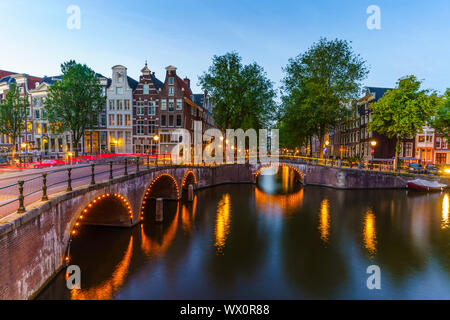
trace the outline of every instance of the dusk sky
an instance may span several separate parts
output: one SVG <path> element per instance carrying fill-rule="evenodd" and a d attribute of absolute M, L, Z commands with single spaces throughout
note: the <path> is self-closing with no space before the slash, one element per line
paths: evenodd
<path fill-rule="evenodd" d="M 282 69 L 289 59 L 304 51 L 321 37 L 346 39 L 352 42 L 353 49 L 365 59 L 370 67 L 370 74 L 363 84 L 369 86 L 392 87 L 400 76 L 412 74 L 425 81 L 424 86 L 442 91 L 450 85 L 450 50 L 448 18 L 450 14 L 450 0 L 423 1 L 405 0 L 357 0 L 310 0 L 277 1 L 259 0 L 183 0 L 90 1 L 72 0 L 68 1 L 56 0 L 52 1 L 0 0 L 0 17 L 3 27 L 0 55 L 0 69 L 39 76 L 60 74 L 60 64 L 70 58 L 87 64 L 98 72 L 110 78 L 112 66 L 119 64 L 127 66 L 129 76 L 138 79 L 145 60 L 160 79 L 164 78 L 164 67 L 171 65 L 178 67 L 178 75 L 190 77 L 194 92 L 199 92 L 198 76 L 210 66 L 212 55 L 221 55 L 230 51 L 237 51 L 246 63 L 255 61 L 263 67 L 277 88 L 283 75 Z M 381 30 L 369 30 L 365 24 L 369 15 L 365 11 L 372 4 L 381 8 Z M 66 12 L 69 5 L 78 5 L 81 11 L 81 29 L 67 29 L 66 22 L 69 16 Z"/>

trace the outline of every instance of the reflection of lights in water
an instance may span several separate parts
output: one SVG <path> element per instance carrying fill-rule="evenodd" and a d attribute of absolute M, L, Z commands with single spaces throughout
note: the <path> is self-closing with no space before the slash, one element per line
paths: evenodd
<path fill-rule="evenodd" d="M 442 214 L 441 229 L 446 229 L 450 227 L 449 208 L 449 198 L 448 194 L 445 194 L 443 201 L 442 208 Z"/>
<path fill-rule="evenodd" d="M 327 243 L 329 239 L 330 227 L 329 203 L 328 199 L 324 199 L 321 203 L 320 211 L 319 224 L 319 228 L 318 228 L 323 242 Z"/>
<path fill-rule="evenodd" d="M 377 250 L 376 247 L 377 242 L 376 237 L 376 233 L 375 216 L 372 211 L 372 209 L 369 209 L 366 213 L 364 220 L 364 226 L 363 233 L 364 245 L 371 258 L 375 255 Z"/>
<path fill-rule="evenodd" d="M 255 188 L 255 196 L 256 208 L 259 213 L 268 213 L 272 214 L 276 212 L 292 211 L 299 208 L 301 206 L 303 199 L 303 189 L 291 194 L 284 195 L 268 194 L 264 192 L 257 188 Z"/>
<path fill-rule="evenodd" d="M 178 225 L 179 215 L 179 204 L 178 202 L 176 214 L 174 218 L 169 227 L 164 232 L 161 239 L 157 239 L 160 241 L 152 240 L 145 234 L 142 223 L 141 226 L 141 248 L 144 253 L 148 256 L 153 255 L 159 255 L 165 252 L 168 248 L 172 242 L 175 237 Z"/>
<path fill-rule="evenodd" d="M 230 200 L 230 195 L 228 194 L 224 194 L 218 204 L 217 211 L 216 219 L 215 236 L 215 245 L 218 254 L 222 254 L 223 249 L 224 249 L 229 232 L 230 222 L 231 207 Z"/>
<path fill-rule="evenodd" d="M 86 290 L 80 289 L 74 289 L 70 291 L 72 300 L 108 300 L 112 298 L 114 293 L 122 286 L 128 273 L 129 268 L 132 255 L 133 243 L 133 238 L 131 235 L 127 249 L 121 261 L 117 266 L 110 279 L 107 280 L 98 286 Z"/>
<path fill-rule="evenodd" d="M 284 166 L 282 168 L 282 189 L 284 192 L 288 192 L 289 190 L 290 185 L 292 185 L 291 183 L 293 175 L 290 175 L 290 170 L 292 170 L 288 167 Z"/>

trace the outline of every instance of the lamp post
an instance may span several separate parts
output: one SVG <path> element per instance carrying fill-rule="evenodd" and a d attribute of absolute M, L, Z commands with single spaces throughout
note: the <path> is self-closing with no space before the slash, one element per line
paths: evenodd
<path fill-rule="evenodd" d="M 371 144 L 371 148 L 372 162 L 372 169 L 373 171 L 374 160 L 374 156 L 375 148 L 377 144 L 377 141 L 373 140 L 369 143 Z"/>
<path fill-rule="evenodd" d="M 159 141 L 159 137 L 158 134 L 155 134 L 153 137 L 153 141 L 158 144 L 158 149 L 156 159 L 156 165 L 158 165 L 158 161 L 160 149 L 159 146 L 160 146 L 158 142 Z"/>

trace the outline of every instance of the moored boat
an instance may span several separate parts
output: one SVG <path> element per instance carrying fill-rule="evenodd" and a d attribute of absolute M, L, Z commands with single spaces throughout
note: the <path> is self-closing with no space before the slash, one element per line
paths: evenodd
<path fill-rule="evenodd" d="M 443 184 L 436 181 L 430 181 L 421 179 L 417 179 L 408 182 L 408 188 L 410 189 L 422 191 L 443 191 L 448 186 L 445 184 Z"/>

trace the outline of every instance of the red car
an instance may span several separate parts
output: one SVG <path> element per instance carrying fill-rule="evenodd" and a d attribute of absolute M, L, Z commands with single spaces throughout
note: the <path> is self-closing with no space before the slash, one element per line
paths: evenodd
<path fill-rule="evenodd" d="M 60 165 L 63 163 L 57 160 L 53 160 L 51 159 L 49 160 L 43 160 L 42 162 L 36 163 L 33 166 L 33 168 L 40 168 L 51 167 L 55 166 Z"/>

